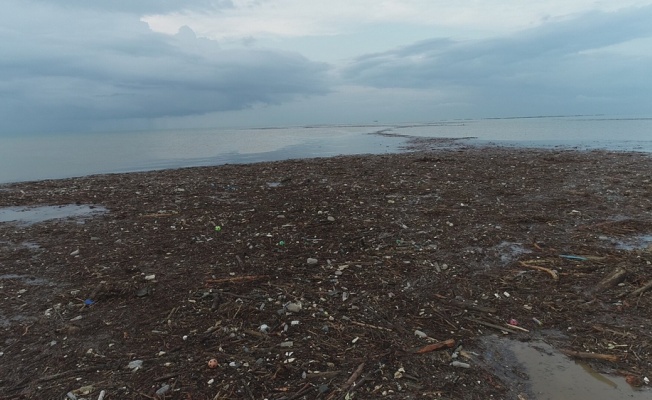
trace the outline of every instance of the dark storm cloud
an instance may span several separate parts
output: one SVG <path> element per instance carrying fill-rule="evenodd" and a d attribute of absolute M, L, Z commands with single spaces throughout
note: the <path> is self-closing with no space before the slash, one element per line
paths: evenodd
<path fill-rule="evenodd" d="M 329 66 L 313 62 L 295 53 L 247 49 L 222 49 L 213 41 L 196 37 L 189 28 L 183 28 L 175 37 L 154 33 L 135 16 L 88 9 L 71 10 L 38 3 L 10 2 L 15 14 L 0 16 L 0 39 L 4 44 L 0 50 L 0 114 L 3 131 L 88 129 L 97 121 L 194 115 L 218 111 L 243 109 L 256 104 L 276 104 L 302 96 L 327 93 L 326 76 Z"/>

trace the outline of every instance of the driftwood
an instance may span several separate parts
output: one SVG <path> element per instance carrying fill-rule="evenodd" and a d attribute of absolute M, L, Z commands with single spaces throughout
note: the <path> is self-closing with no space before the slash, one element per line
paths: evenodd
<path fill-rule="evenodd" d="M 438 350 L 445 348 L 451 348 L 455 346 L 455 340 L 453 339 L 449 339 L 444 341 L 430 344 L 420 348 L 413 353 L 420 354 L 422 354 Z"/>
<path fill-rule="evenodd" d="M 622 267 L 618 267 L 614 270 L 594 287 L 586 292 L 586 296 L 592 296 L 609 288 L 615 286 L 620 283 L 627 277 L 628 271 Z"/>
<path fill-rule="evenodd" d="M 549 268 L 548 268 L 535 265 L 530 265 L 523 262 L 519 264 L 523 267 L 543 271 L 549 274 L 554 280 L 558 280 L 559 278 L 558 272 Z"/>
<path fill-rule="evenodd" d="M 620 357 L 613 355 L 594 353 L 582 352 L 565 349 L 561 349 L 560 352 L 570 357 L 578 358 L 583 359 L 592 359 L 608 361 L 613 362 L 618 362 Z"/>
<path fill-rule="evenodd" d="M 646 283 L 646 284 L 639 288 L 633 291 L 628 295 L 634 297 L 640 295 L 648 290 L 652 289 L 652 280 L 651 280 Z"/>

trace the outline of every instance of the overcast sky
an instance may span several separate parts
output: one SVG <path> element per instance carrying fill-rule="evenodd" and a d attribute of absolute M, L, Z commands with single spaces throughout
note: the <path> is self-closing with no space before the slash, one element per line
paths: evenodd
<path fill-rule="evenodd" d="M 188 0 L 4 0 L 0 20 L 0 133 L 46 132 L 315 124 L 421 122 L 465 118 L 585 114 L 652 115 L 652 0 L 528 0 L 454 0 Z"/>

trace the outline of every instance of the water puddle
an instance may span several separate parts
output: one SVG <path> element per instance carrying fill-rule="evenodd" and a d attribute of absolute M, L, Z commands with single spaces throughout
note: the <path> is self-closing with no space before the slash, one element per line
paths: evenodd
<path fill-rule="evenodd" d="M 24 248 L 33 251 L 38 251 L 42 249 L 41 246 L 36 243 L 27 241 L 24 241 L 20 243 L 14 243 L 6 241 L 0 241 L 0 250 L 4 247 L 13 250 Z"/>
<path fill-rule="evenodd" d="M 529 399 L 544 400 L 563 400 L 567 399 L 588 400 L 610 400 L 623 398 L 632 399 L 652 399 L 652 392 L 648 388 L 638 389 L 631 387 L 622 376 L 603 375 L 594 370 L 587 364 L 575 362 L 544 342 L 540 341 L 523 342 L 499 338 L 495 336 L 483 338 L 483 354 L 486 365 L 509 385 L 513 384 L 514 390 L 527 393 Z"/>
<path fill-rule="evenodd" d="M 495 253 L 499 255 L 501 264 L 504 266 L 509 264 L 514 261 L 519 259 L 524 254 L 532 253 L 531 251 L 523 247 L 522 243 L 509 242 L 505 241 L 491 248 L 490 251 Z"/>
<path fill-rule="evenodd" d="M 89 217 L 98 214 L 106 212 L 108 210 L 102 206 L 86 205 L 72 205 L 30 207 L 10 207 L 0 208 L 0 223 L 5 222 L 10 222 L 25 225 L 30 225 L 46 221 L 57 219 L 80 219 Z"/>
<path fill-rule="evenodd" d="M 0 282 L 4 280 L 18 280 L 27 285 L 52 285 L 52 283 L 48 280 L 32 276 L 15 274 L 4 274 L 0 276 Z"/>
<path fill-rule="evenodd" d="M 652 234 L 645 234 L 641 235 L 637 235 L 632 237 L 621 239 L 617 239 L 606 237 L 600 237 L 601 239 L 610 241 L 616 248 L 616 249 L 629 251 L 640 250 L 645 250 L 652 251 Z"/>

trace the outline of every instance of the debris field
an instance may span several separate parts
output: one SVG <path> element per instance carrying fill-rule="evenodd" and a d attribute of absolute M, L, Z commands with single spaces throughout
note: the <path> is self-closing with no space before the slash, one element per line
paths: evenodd
<path fill-rule="evenodd" d="M 18 208 L 87 206 L 88 214 L 30 222 L 0 221 L 0 399 L 418 399 L 534 399 L 525 377 L 503 377 L 484 355 L 480 338 L 493 334 L 523 341 L 540 339 L 600 372 L 625 376 L 632 385 L 648 391 L 652 368 L 652 158 L 646 154 L 591 151 L 461 147 L 399 154 L 350 156 L 94 176 L 0 185 L 0 207 Z"/>

